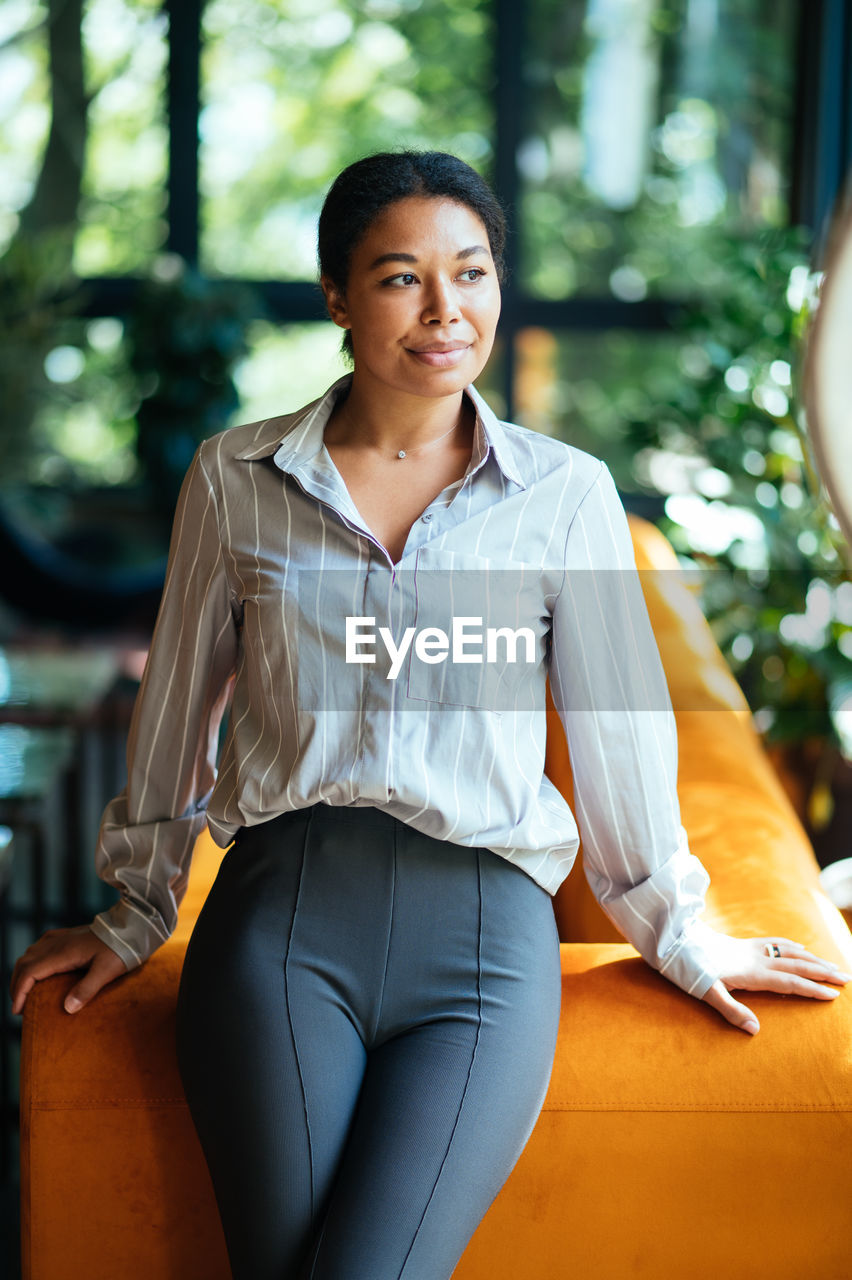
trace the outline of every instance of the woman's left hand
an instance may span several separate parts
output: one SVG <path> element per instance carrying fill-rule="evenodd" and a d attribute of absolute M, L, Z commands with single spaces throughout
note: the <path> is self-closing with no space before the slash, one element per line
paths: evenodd
<path fill-rule="evenodd" d="M 752 1035 L 759 1031 L 759 1023 L 753 1011 L 729 995 L 731 989 L 740 989 L 776 992 L 786 995 L 796 995 L 829 1001 L 839 995 L 838 987 L 852 980 L 852 975 L 841 971 L 838 966 L 809 952 L 801 945 L 786 938 L 776 937 L 741 939 L 720 935 L 720 947 L 723 970 L 721 976 L 705 994 L 702 999 L 712 1006 L 731 1024 Z"/>

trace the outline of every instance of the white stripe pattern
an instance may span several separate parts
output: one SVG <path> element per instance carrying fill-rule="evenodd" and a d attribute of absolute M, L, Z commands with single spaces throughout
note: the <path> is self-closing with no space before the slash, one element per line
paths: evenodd
<path fill-rule="evenodd" d="M 573 866 L 582 832 L 586 876 L 605 910 L 648 962 L 690 993 L 701 996 L 719 976 L 712 955 L 712 932 L 700 921 L 708 875 L 689 850 L 676 794 L 677 738 L 666 682 L 642 595 L 627 520 L 609 471 L 599 459 L 570 445 L 498 419 L 472 387 L 476 426 L 471 461 L 463 480 L 446 487 L 415 522 L 397 565 L 365 524 L 322 441 L 324 427 L 347 377 L 299 412 L 221 433 L 201 445 L 184 482 L 176 514 L 165 589 L 128 741 L 128 786 L 105 810 L 96 855 L 97 874 L 119 890 L 119 901 L 94 919 L 93 929 L 132 969 L 173 932 L 196 836 L 206 822 L 223 848 L 238 829 L 314 803 L 380 807 L 429 835 L 465 846 L 483 846 L 512 861 L 553 894 Z M 432 604 L 476 617 L 479 581 L 488 605 L 512 605 L 503 622 L 532 629 L 537 647 L 534 670 L 506 665 L 496 695 L 482 665 L 419 663 L 409 651 L 396 680 L 388 679 L 390 656 L 377 639 L 372 665 L 345 661 L 345 616 L 372 617 L 399 642 L 406 628 L 435 625 Z M 572 759 L 577 818 L 543 771 L 545 739 L 544 687 L 548 673 Z M 217 777 L 218 730 L 230 699 L 228 727 Z"/>

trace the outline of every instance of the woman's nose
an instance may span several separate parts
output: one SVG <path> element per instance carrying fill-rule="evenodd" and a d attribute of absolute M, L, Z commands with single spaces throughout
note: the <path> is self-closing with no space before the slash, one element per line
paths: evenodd
<path fill-rule="evenodd" d="M 432 324 L 445 324 L 461 319 L 461 311 L 457 294 L 453 282 L 446 280 L 434 280 L 429 290 L 421 317 L 422 322 Z"/>

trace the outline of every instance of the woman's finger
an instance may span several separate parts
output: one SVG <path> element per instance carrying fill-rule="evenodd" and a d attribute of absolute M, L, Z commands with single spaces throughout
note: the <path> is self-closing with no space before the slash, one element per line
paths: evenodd
<path fill-rule="evenodd" d="M 59 946 L 42 938 L 30 946 L 17 960 L 13 970 L 10 988 L 14 990 L 15 984 L 28 975 L 33 975 L 36 979 L 47 976 L 53 972 L 62 972 L 87 962 L 91 957 L 92 949 L 76 941 Z"/>
<path fill-rule="evenodd" d="M 732 997 L 722 981 L 718 980 L 705 994 L 702 999 L 721 1014 L 730 1024 L 747 1033 L 753 1035 L 759 1031 L 759 1022 L 752 1010 Z"/>
<path fill-rule="evenodd" d="M 829 1000 L 837 998 L 840 993 L 836 987 L 828 987 L 797 973 L 776 969 L 765 968 L 761 974 L 751 975 L 743 979 L 744 988 L 751 990 L 763 990 L 788 995 L 800 995 L 812 998 Z M 737 986 L 737 980 L 732 980 L 730 985 Z"/>
<path fill-rule="evenodd" d="M 47 952 L 52 944 L 53 931 L 47 931 L 38 939 L 29 945 L 23 953 L 17 958 L 12 971 L 10 982 L 10 990 L 14 990 L 15 985 L 21 974 L 38 955 Z"/>
<path fill-rule="evenodd" d="M 105 986 L 126 972 L 126 967 L 118 955 L 110 950 L 106 950 L 102 953 L 97 955 L 81 980 L 68 992 L 64 1004 L 65 1011 L 72 1015 L 83 1007 Z"/>
<path fill-rule="evenodd" d="M 779 958 L 783 957 L 807 959 L 829 963 L 819 956 L 811 952 L 801 944 L 782 937 L 767 937 L 752 940 L 759 946 L 762 953 L 771 958 Z M 775 957 L 772 948 L 777 948 L 780 953 L 780 957 Z"/>
<path fill-rule="evenodd" d="M 826 970 L 842 976 L 840 981 L 852 981 L 852 975 L 846 972 L 837 964 L 809 951 L 801 944 L 782 937 L 767 937 L 753 940 L 759 946 L 763 954 L 774 963 L 781 959 L 792 960 L 805 960 L 825 967 Z M 774 945 L 781 952 L 780 956 L 770 955 L 768 949 Z"/>
<path fill-rule="evenodd" d="M 766 960 L 766 968 L 777 971 L 793 973 L 813 979 L 843 985 L 852 980 L 852 975 L 842 971 L 831 962 L 820 960 L 813 961 L 809 960 L 783 957 L 779 959 Z"/>

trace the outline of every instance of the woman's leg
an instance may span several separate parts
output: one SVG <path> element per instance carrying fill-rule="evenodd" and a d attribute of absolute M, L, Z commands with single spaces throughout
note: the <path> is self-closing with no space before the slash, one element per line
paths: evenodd
<path fill-rule="evenodd" d="M 561 993 L 558 939 L 550 897 L 524 873 L 490 852 L 441 844 L 398 824 L 394 912 L 382 1008 L 358 1106 L 310 1274 L 313 1280 L 448 1280 L 467 1243 L 523 1150 L 544 1101 L 555 1049 Z"/>
<path fill-rule="evenodd" d="M 191 936 L 181 980 L 177 1014 L 178 1063 L 190 1109 L 212 1179 L 235 1280 L 287 1280 L 298 1275 L 321 1215 L 361 1086 L 366 1057 L 363 1042 L 341 1002 L 319 974 L 304 969 L 293 956 L 298 905 L 310 841 L 311 809 L 242 832 L 226 856 Z"/>

